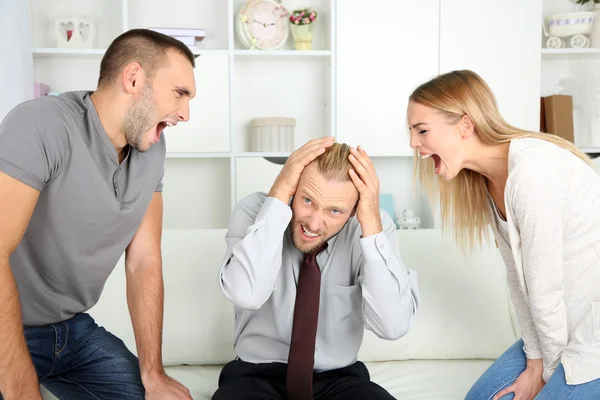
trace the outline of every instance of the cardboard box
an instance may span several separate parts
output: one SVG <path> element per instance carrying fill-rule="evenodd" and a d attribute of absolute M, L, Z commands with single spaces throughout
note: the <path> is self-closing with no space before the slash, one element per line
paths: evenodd
<path fill-rule="evenodd" d="M 543 98 L 543 111 L 545 123 L 545 132 L 557 135 L 573 143 L 574 143 L 573 109 L 572 97 L 567 95 L 551 95 Z"/>

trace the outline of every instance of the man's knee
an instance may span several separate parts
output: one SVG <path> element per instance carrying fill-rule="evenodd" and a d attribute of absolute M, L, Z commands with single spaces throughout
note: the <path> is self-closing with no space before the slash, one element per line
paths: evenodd
<path fill-rule="evenodd" d="M 340 396 L 339 399 L 357 400 L 395 400 L 395 398 L 385 389 L 379 385 L 371 381 L 360 381 L 353 385 L 349 385 Z"/>
<path fill-rule="evenodd" d="M 281 400 L 282 396 L 266 381 L 258 378 L 248 377 L 237 377 L 226 380 L 213 395 L 212 400 L 238 400 L 242 399 L 247 400 Z"/>
<path fill-rule="evenodd" d="M 119 394 L 123 398 L 131 399 L 144 398 L 145 391 L 142 383 L 138 358 L 129 350 L 122 340 L 103 328 L 99 327 L 85 339 L 85 343 L 77 348 L 76 352 L 68 355 L 71 367 L 58 374 L 60 378 L 84 386 L 94 392 L 101 392 L 106 398 Z"/>
<path fill-rule="evenodd" d="M 117 372 L 130 374 L 136 376 L 141 379 L 138 358 L 131 352 L 120 338 L 107 331 L 103 328 L 99 328 L 97 333 L 90 339 L 89 348 L 98 354 L 97 360 L 99 364 L 104 364 L 103 366 L 106 372 Z"/>

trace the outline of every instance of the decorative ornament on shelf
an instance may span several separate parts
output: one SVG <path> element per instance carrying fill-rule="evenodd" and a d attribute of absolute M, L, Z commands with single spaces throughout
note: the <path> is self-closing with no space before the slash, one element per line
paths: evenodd
<path fill-rule="evenodd" d="M 594 23 L 589 37 L 591 41 L 591 47 L 600 47 L 600 0 L 571 0 L 580 5 L 585 5 L 588 3 L 593 3 L 593 8 L 590 10 L 595 13 L 595 21 L 599 22 Z"/>
<path fill-rule="evenodd" d="M 236 17 L 235 23 L 237 36 L 244 47 L 252 50 L 256 49 L 263 50 L 276 50 L 281 48 L 287 40 L 289 33 L 289 27 L 286 21 L 289 14 L 286 8 L 282 5 L 280 1 L 272 0 L 248 0 L 246 4 L 241 8 Z"/>
<path fill-rule="evenodd" d="M 93 48 L 93 43 L 96 36 L 95 21 L 84 16 L 73 16 L 69 17 L 55 17 L 54 19 L 55 31 L 57 39 L 57 47 L 64 48 L 72 48 L 89 49 Z"/>
<path fill-rule="evenodd" d="M 254 118 L 250 121 L 251 129 L 251 151 L 258 152 L 292 152 L 295 148 L 295 135 L 296 119 L 289 117 L 260 117 Z"/>
<path fill-rule="evenodd" d="M 34 82 L 34 99 L 40 98 L 48 95 L 51 91 L 49 86 L 43 83 L 39 82 Z"/>
<path fill-rule="evenodd" d="M 76 0 L 56 0 L 51 3 L 51 10 L 53 21 L 53 30 L 57 47 L 62 48 L 89 49 L 93 48 L 95 37 L 96 39 L 96 22 L 99 18 L 93 2 Z"/>
<path fill-rule="evenodd" d="M 420 228 L 421 224 L 420 218 L 416 214 L 413 210 L 404 210 L 403 215 L 399 222 L 400 229 L 407 230 L 416 230 Z"/>
<path fill-rule="evenodd" d="M 318 14 L 314 9 L 308 8 L 293 10 L 289 18 L 292 34 L 294 38 L 296 50 L 312 50 L 312 45 L 313 35 L 312 37 L 313 26 L 316 20 Z"/>
<path fill-rule="evenodd" d="M 585 48 L 590 47 L 590 38 L 587 36 L 591 34 L 596 16 L 595 12 L 577 12 L 550 15 L 543 24 L 543 31 L 546 38 L 546 48 L 561 48 L 566 47 L 565 39 L 571 37 L 568 41 L 571 48 Z"/>

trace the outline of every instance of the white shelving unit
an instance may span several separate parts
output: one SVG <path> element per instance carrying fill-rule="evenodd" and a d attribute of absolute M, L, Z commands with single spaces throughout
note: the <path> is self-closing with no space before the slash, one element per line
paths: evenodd
<path fill-rule="evenodd" d="M 34 57 L 62 56 L 68 56 L 66 55 L 77 56 L 86 56 L 88 55 L 101 56 L 105 53 L 105 49 L 78 49 L 56 48 L 34 48 L 32 52 L 33 52 Z"/>
<path fill-rule="evenodd" d="M 267 190 L 282 166 L 266 160 L 283 161 L 290 153 L 257 153 L 249 151 L 248 124 L 251 118 L 262 116 L 287 116 L 296 118 L 296 148 L 312 138 L 335 134 L 335 14 L 336 0 L 285 0 L 288 10 L 308 6 L 315 8 L 319 13 L 314 34 L 313 51 L 295 51 L 291 32 L 285 48 L 277 51 L 247 50 L 236 38 L 234 22 L 238 11 L 246 0 L 172 0 L 168 8 L 186 12 L 164 13 L 164 3 L 157 0 L 105 0 L 86 10 L 97 17 L 96 26 L 98 34 L 93 49 L 57 49 L 51 17 L 55 11 L 50 0 L 30 0 L 33 44 L 34 79 L 50 86 L 52 91 L 62 92 L 81 89 L 94 90 L 102 55 L 114 37 L 131 28 L 161 26 L 206 28 L 207 34 L 194 53 L 199 55 L 195 72 L 198 94 L 191 104 L 191 121 L 165 131 L 167 142 L 167 156 L 165 178 L 165 228 L 223 228 L 227 226 L 230 210 L 240 198 L 252 191 Z"/>
<path fill-rule="evenodd" d="M 478 0 L 455 0 L 451 7 L 441 0 L 406 2 L 347 0 L 282 0 L 287 9 L 313 7 L 319 12 L 312 51 L 294 51 L 291 35 L 285 47 L 278 51 L 253 51 L 245 49 L 235 37 L 234 18 L 246 0 L 170 0 L 167 11 L 161 0 L 107 0 L 86 3 L 97 16 L 98 35 L 94 48 L 89 50 L 57 49 L 51 21 L 53 0 L 30 0 L 31 6 L 33 80 L 48 84 L 52 91 L 92 90 L 96 88 L 100 60 L 106 48 L 117 35 L 131 28 L 164 27 L 199 27 L 207 29 L 207 36 L 199 45 L 196 70 L 197 96 L 190 104 L 191 120 L 166 131 L 168 153 L 165 167 L 164 228 L 223 228 L 227 226 L 232 207 L 242 197 L 257 190 L 268 191 L 288 153 L 252 153 L 249 144 L 249 122 L 253 117 L 282 116 L 296 118 L 295 145 L 299 147 L 310 139 L 330 135 L 353 146 L 362 145 L 373 159 L 380 181 L 381 192 L 393 194 L 397 215 L 404 209 L 414 209 L 421 217 L 424 229 L 440 226 L 420 192 L 413 192 L 413 153 L 409 145 L 406 116 L 408 96 L 416 86 L 442 72 L 459 68 L 475 69 L 488 80 L 497 94 L 503 113 L 516 125 L 530 127 L 535 123 L 539 82 L 539 66 L 532 49 L 536 48 L 537 34 L 527 28 L 541 12 L 540 0 L 524 6 L 521 0 L 507 0 L 486 11 Z M 504 21 L 516 17 L 510 9 L 521 9 L 509 33 L 505 30 Z M 515 59 L 524 60 L 522 66 L 507 62 Z M 523 94 L 515 101 L 514 90 Z"/>
<path fill-rule="evenodd" d="M 600 56 L 600 48 L 561 48 L 557 49 L 551 48 L 542 48 L 542 55 L 547 56 L 576 55 L 593 55 Z"/>
<path fill-rule="evenodd" d="M 600 147 L 579 147 L 581 151 L 582 151 L 589 154 L 600 154 Z"/>
<path fill-rule="evenodd" d="M 600 47 L 578 48 L 569 47 L 556 49 L 545 47 L 547 38 L 541 32 L 541 96 L 543 97 L 555 94 L 565 93 L 562 80 L 582 75 L 581 67 L 585 66 L 600 69 Z M 595 132 L 591 137 L 586 132 L 586 125 L 589 117 L 574 104 L 574 120 L 575 144 L 583 151 L 589 154 L 600 154 L 600 132 Z M 592 2 L 583 6 L 579 6 L 573 2 L 566 2 L 562 0 L 543 0 L 543 18 L 547 17 L 553 14 L 580 11 L 591 11 L 593 6 Z M 590 79 L 590 85 L 594 84 Z"/>

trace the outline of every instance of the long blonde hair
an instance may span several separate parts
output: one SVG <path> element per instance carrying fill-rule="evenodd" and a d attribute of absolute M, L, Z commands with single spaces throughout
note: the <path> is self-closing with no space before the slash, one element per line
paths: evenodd
<path fill-rule="evenodd" d="M 485 81 L 475 72 L 468 70 L 458 70 L 440 75 L 421 85 L 410 95 L 409 101 L 437 110 L 447 116 L 450 123 L 458 122 L 464 115 L 468 115 L 473 122 L 476 133 L 483 144 L 496 145 L 509 142 L 514 139 L 525 137 L 542 139 L 569 150 L 584 161 L 593 166 L 592 160 L 572 143 L 555 135 L 529 131 L 517 128 L 507 123 L 499 113 L 494 95 Z M 464 250 L 473 249 L 477 244 L 481 245 L 484 239 L 488 239 L 488 226 L 493 220 L 487 193 L 487 180 L 483 175 L 468 169 L 462 169 L 454 179 L 447 181 L 435 175 L 431 158 L 422 160 L 415 153 L 415 180 L 417 176 L 434 210 L 439 200 L 443 229 L 452 224 L 457 244 Z"/>

